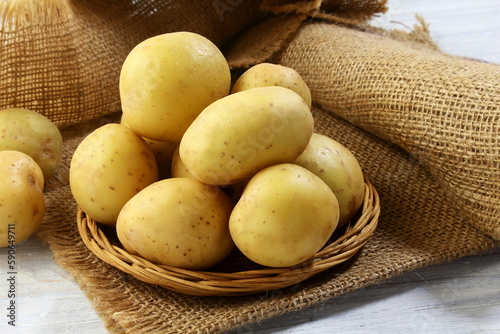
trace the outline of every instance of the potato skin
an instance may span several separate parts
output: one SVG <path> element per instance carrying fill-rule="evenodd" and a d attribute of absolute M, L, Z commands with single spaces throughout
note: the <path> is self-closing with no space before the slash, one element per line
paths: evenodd
<path fill-rule="evenodd" d="M 184 177 L 196 179 L 187 168 L 183 162 L 180 157 L 178 147 L 174 153 L 172 161 L 172 166 L 171 171 L 172 177 Z M 243 180 L 243 181 L 220 187 L 224 193 L 226 193 L 233 203 L 236 204 L 240 197 L 246 184 L 247 184 L 248 180 Z"/>
<path fill-rule="evenodd" d="M 143 136 L 143 138 L 150 147 L 155 157 L 158 169 L 158 179 L 165 179 L 171 177 L 171 168 L 173 156 L 179 145 L 179 142 L 160 141 L 147 138 Z M 126 122 L 122 117 L 119 124 L 129 127 L 129 126 Z"/>
<path fill-rule="evenodd" d="M 229 95 L 209 105 L 196 119 L 187 130 L 181 141 L 179 148 L 180 157 L 193 176 L 204 183 L 216 185 L 225 185 L 235 183 L 249 178 L 261 169 L 274 164 L 290 162 L 296 159 L 303 151 L 307 145 L 314 129 L 313 119 L 310 109 L 299 95 L 287 88 L 272 86 L 250 89 Z"/>
<path fill-rule="evenodd" d="M 304 152 L 293 162 L 308 169 L 322 179 L 332 190 L 335 194 L 339 203 L 340 211 L 339 228 L 347 223 L 359 209 L 363 203 L 365 187 L 363 173 L 360 165 L 353 153 L 339 142 L 329 137 L 314 132 L 310 141 Z"/>
<path fill-rule="evenodd" d="M 146 142 L 150 147 L 155 157 L 158 169 L 158 178 L 162 179 L 171 178 L 171 169 L 174 152 L 177 150 L 179 143 L 168 142 L 164 141 L 158 141 L 143 137 Z"/>
<path fill-rule="evenodd" d="M 240 251 L 253 261 L 265 266 L 276 267 L 284 267 L 296 265 L 311 257 L 324 246 L 337 226 L 339 214 L 338 203 L 335 196 L 329 187 L 318 177 L 306 169 L 294 164 L 278 164 L 264 169 L 251 178 L 240 199 L 233 209 L 230 219 L 229 226 L 232 238 Z"/>
<path fill-rule="evenodd" d="M 61 133 L 55 124 L 47 117 L 35 111 L 21 108 L 10 108 L 0 111 L 0 151 L 7 150 L 13 150 L 22 152 L 34 159 L 41 169 L 44 175 L 44 180 L 47 181 L 55 175 L 59 168 L 62 157 L 63 141 Z"/>
<path fill-rule="evenodd" d="M 122 66 L 119 81 L 119 88 L 124 120 L 135 132 L 144 137 L 159 141 L 179 142 L 184 132 L 190 124 L 204 108 L 214 101 L 230 93 L 231 76 L 228 64 L 222 53 L 210 40 L 196 33 L 179 31 L 154 36 L 143 41 L 134 47 L 127 56 Z"/>
<path fill-rule="evenodd" d="M 171 164 L 171 176 L 174 177 L 178 177 L 195 178 L 187 168 L 183 162 L 180 156 L 179 152 L 179 148 L 178 146 L 174 152 Z"/>
<path fill-rule="evenodd" d="M 119 215 L 116 226 L 119 240 L 128 251 L 141 256 L 155 263 L 168 265 L 193 270 L 201 270 L 209 268 L 224 259 L 235 248 L 229 232 L 228 225 L 229 216 L 232 209 L 232 204 L 227 196 L 217 187 L 204 184 L 194 179 L 181 177 L 162 180 L 150 185 L 135 196 L 125 205 Z"/>
<path fill-rule="evenodd" d="M 70 165 L 70 185 L 71 191 L 78 205 L 92 218 L 99 222 L 114 226 L 120 210 L 127 201 L 145 187 L 158 180 L 158 169 L 154 155 L 150 147 L 142 137 L 136 134 L 129 127 L 119 124 L 110 123 L 96 129 L 83 139 L 74 152 Z"/>
<path fill-rule="evenodd" d="M 295 69 L 277 64 L 269 63 L 261 63 L 251 67 L 240 76 L 235 83 L 232 89 L 232 93 L 234 93 L 252 88 L 270 86 L 281 86 L 292 90 L 301 96 L 309 107 L 311 109 L 312 101 L 311 93 L 309 88 L 300 75 Z"/>
<path fill-rule="evenodd" d="M 27 154 L 17 151 L 5 150 L 7 151 L 0 151 L 0 247 L 4 247 L 20 243 L 28 238 L 37 230 L 41 223 L 45 212 L 45 201 L 43 193 L 44 183 L 43 172 L 36 162 Z"/>

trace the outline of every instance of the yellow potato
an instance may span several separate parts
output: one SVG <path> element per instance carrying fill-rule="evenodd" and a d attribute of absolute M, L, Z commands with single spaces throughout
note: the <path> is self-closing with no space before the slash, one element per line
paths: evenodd
<path fill-rule="evenodd" d="M 172 178 L 159 181 L 144 189 L 130 200 L 123 208 L 118 217 L 116 228 L 118 237 L 125 249 L 132 253 L 137 254 L 155 263 L 168 265 L 193 270 L 201 270 L 209 268 L 224 259 L 234 249 L 234 244 L 229 233 L 228 224 L 229 217 L 232 207 L 230 200 L 218 187 L 204 184 L 194 179 L 186 178 Z"/>
<path fill-rule="evenodd" d="M 326 243 L 337 226 L 339 214 L 338 203 L 335 196 L 329 187 L 318 177 L 306 169 L 294 164 L 279 164 L 264 169 L 258 173 L 250 180 L 238 202 L 235 206 L 230 217 L 229 227 L 231 235 L 236 245 L 243 254 L 253 261 L 265 266 L 276 267 L 284 267 L 296 265 L 308 259 L 318 252 Z"/>
<path fill-rule="evenodd" d="M 249 181 L 249 179 L 245 179 L 245 180 L 235 183 L 223 186 L 219 186 L 229 197 L 234 204 L 236 204 L 239 200 L 245 188 Z"/>
<path fill-rule="evenodd" d="M 311 171 L 322 179 L 332 190 L 335 194 L 339 203 L 340 213 L 339 223 L 338 227 L 345 225 L 359 209 L 363 202 L 364 196 L 364 179 L 362 170 L 356 158 L 352 152 L 340 143 L 326 136 L 314 132 L 308 145 L 304 152 L 293 162 Z"/>
<path fill-rule="evenodd" d="M 232 94 L 216 101 L 206 108 L 190 126 L 183 137 L 179 147 L 179 155 L 189 171 L 199 180 L 207 184 L 224 185 L 235 183 L 248 178 L 263 168 L 274 164 L 294 161 L 302 153 L 309 141 L 313 131 L 313 118 L 309 108 L 299 95 L 287 88 L 273 86 L 255 88 Z"/>
<path fill-rule="evenodd" d="M 183 162 L 179 154 L 179 148 L 178 146 L 173 155 L 171 167 L 171 176 L 174 177 L 178 177 L 195 178 L 187 168 Z"/>
<path fill-rule="evenodd" d="M 158 169 L 158 179 L 165 179 L 171 177 L 171 169 L 172 161 L 174 153 L 178 147 L 179 143 L 177 142 L 159 141 L 143 137 L 147 144 L 150 146 L 155 157 Z M 127 126 L 129 126 L 122 117 L 120 124 Z"/>
<path fill-rule="evenodd" d="M 180 143 L 162 141 L 158 141 L 143 137 L 150 147 L 155 157 L 158 169 L 158 179 L 165 179 L 171 177 L 171 167 L 174 154 L 179 144 Z"/>
<path fill-rule="evenodd" d="M 176 148 L 172 161 L 172 177 L 184 177 L 191 178 L 196 179 L 190 172 L 182 161 L 179 154 L 179 150 Z M 220 187 L 225 194 L 229 197 L 234 204 L 238 201 L 248 180 L 244 180 L 233 184 L 222 186 Z"/>
<path fill-rule="evenodd" d="M 62 137 L 60 132 L 56 125 L 47 117 L 35 111 L 19 108 L 11 108 L 0 111 L 0 151 L 7 150 L 11 150 L 20 151 L 30 156 L 40 167 L 44 175 L 44 180 L 47 181 L 54 176 L 58 169 L 62 158 Z"/>
<path fill-rule="evenodd" d="M 82 140 L 73 155 L 70 166 L 70 183 L 71 191 L 77 203 L 90 217 L 102 223 L 114 226 L 120 210 L 127 201 L 145 187 L 158 180 L 158 170 L 153 152 L 143 138 L 136 134 L 129 128 L 123 125 L 110 123 L 95 130 Z"/>
<path fill-rule="evenodd" d="M 269 63 L 261 63 L 251 67 L 240 76 L 235 83 L 232 89 L 232 93 L 258 87 L 273 86 L 279 86 L 291 89 L 301 96 L 310 109 L 312 102 L 311 93 L 309 88 L 300 75 L 295 69 L 277 64 Z"/>
<path fill-rule="evenodd" d="M 231 82 L 230 70 L 226 60 L 216 45 L 206 38 L 195 33 L 187 32 L 172 32 L 149 38 L 138 44 L 127 56 L 122 66 L 119 81 L 119 88 L 124 120 L 136 133 L 144 137 L 160 141 L 178 142 L 189 125 L 206 106 L 229 93 Z"/>
<path fill-rule="evenodd" d="M 45 202 L 43 193 L 44 183 L 43 173 L 40 167 L 31 157 L 24 153 L 17 151 L 5 150 L 7 151 L 0 151 L 0 247 L 11 247 L 25 240 L 34 233 L 41 223 L 45 210 Z"/>

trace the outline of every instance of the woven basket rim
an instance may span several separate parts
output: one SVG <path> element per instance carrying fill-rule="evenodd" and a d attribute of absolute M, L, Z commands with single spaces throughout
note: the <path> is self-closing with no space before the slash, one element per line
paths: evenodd
<path fill-rule="evenodd" d="M 230 296 L 255 294 L 292 286 L 350 259 L 364 246 L 377 227 L 380 210 L 380 200 L 377 192 L 365 174 L 365 192 L 362 206 L 359 210 L 356 221 L 348 224 L 343 233 L 332 240 L 311 258 L 296 266 L 281 268 L 271 268 L 258 266 L 232 271 L 217 271 L 217 266 L 212 270 L 200 271 L 183 269 L 170 266 L 155 264 L 139 256 L 131 254 L 122 248 L 116 241 L 110 240 L 102 225 L 86 215 L 84 211 L 78 207 L 77 212 L 77 224 L 80 235 L 86 247 L 95 255 L 108 264 L 122 271 L 131 275 L 141 281 L 184 294 L 198 296 Z"/>

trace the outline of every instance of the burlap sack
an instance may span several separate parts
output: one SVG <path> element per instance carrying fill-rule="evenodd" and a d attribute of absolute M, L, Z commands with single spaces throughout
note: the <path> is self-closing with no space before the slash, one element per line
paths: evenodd
<path fill-rule="evenodd" d="M 144 2 L 154 7 L 124 7 L 119 1 L 59 2 L 69 6 L 67 12 L 59 11 L 57 18 L 64 30 L 51 30 L 47 20 L 45 29 L 29 29 L 33 22 L 26 21 L 23 29 L 14 29 L 6 34 L 4 22 L 2 37 L 12 38 L 0 51 L 0 108 L 13 105 L 37 108 L 60 124 L 65 142 L 63 164 L 56 178 L 49 181 L 46 189 L 47 213 L 38 235 L 51 248 L 55 260 L 72 275 L 91 301 L 110 332 L 141 333 L 215 333 L 234 329 L 241 325 L 306 307 L 420 267 L 486 251 L 498 246 L 498 203 L 499 73 L 498 66 L 459 59 L 444 55 L 422 43 L 426 38 L 407 36 L 385 36 L 359 23 L 383 8 L 383 1 L 310 1 L 300 2 L 270 1 L 255 7 L 255 20 L 246 31 L 237 19 L 242 1 L 223 1 L 226 16 L 239 27 L 238 31 L 219 35 L 224 26 L 205 19 L 218 14 L 212 6 L 197 6 L 200 11 L 184 12 L 180 23 L 167 9 L 162 18 L 171 23 L 158 28 L 148 19 L 162 3 L 158 1 Z M 381 196 L 381 214 L 378 229 L 360 253 L 349 261 L 314 278 L 289 288 L 246 297 L 190 297 L 143 283 L 102 262 L 86 249 L 79 236 L 75 222 L 76 206 L 68 186 L 68 168 L 72 152 L 85 135 L 100 125 L 119 120 L 119 105 L 115 86 L 120 61 L 137 37 L 131 37 L 132 31 L 144 29 L 148 33 L 185 28 L 189 21 L 191 27 L 218 39 L 234 68 L 266 60 L 280 62 L 297 69 L 312 88 L 316 131 L 334 137 L 352 150 Z M 28 40 L 45 37 L 51 31 L 63 42 L 71 40 L 56 52 L 56 47 L 41 42 L 36 49 L 23 45 Z M 80 62 L 55 62 L 69 44 Z M 67 73 L 80 77 L 72 87 L 69 81 L 55 79 Z M 35 54 L 42 59 L 30 64 L 23 55 Z M 14 50 L 17 42 L 22 50 L 7 54 L 6 50 Z M 89 68 L 101 64 L 101 73 Z M 262 44 L 265 40 L 273 42 L 271 47 Z M 111 19 L 116 11 L 125 14 Z M 4 62 L 17 65 L 13 68 L 4 66 Z M 85 42 L 72 35 L 75 30 Z M 100 45 L 100 52 L 88 51 Z M 201 29 L 196 22 L 205 22 Z M 46 52 L 37 49 L 43 44 Z M 11 79 L 2 80 L 7 73 Z"/>
<path fill-rule="evenodd" d="M 259 7 L 261 0 L 239 1 L 164 1 L 146 0 L 142 1 L 56 0 L 39 1 L 23 0 L 0 2 L 0 103 L 1 108 L 20 106 L 37 111 L 49 117 L 61 128 L 95 118 L 120 109 L 118 89 L 119 70 L 125 57 L 136 44 L 149 37 L 162 33 L 179 30 L 193 31 L 207 37 L 218 45 L 222 45 L 244 28 L 261 19 L 263 15 Z"/>
<path fill-rule="evenodd" d="M 297 69 L 311 88 L 314 101 L 326 109 L 378 136 L 400 145 L 426 167 L 445 190 L 451 201 L 455 201 L 464 216 L 479 229 L 500 241 L 500 66 L 448 56 L 433 50 L 412 47 L 391 39 L 329 24 L 306 24 L 297 36 L 276 60 L 281 63 Z"/>

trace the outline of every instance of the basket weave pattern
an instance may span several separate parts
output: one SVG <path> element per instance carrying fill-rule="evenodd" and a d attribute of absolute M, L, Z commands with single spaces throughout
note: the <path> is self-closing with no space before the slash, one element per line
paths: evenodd
<path fill-rule="evenodd" d="M 245 295 L 289 287 L 326 270 L 351 258 L 363 247 L 375 230 L 377 225 L 380 211 L 379 195 L 365 175 L 365 197 L 356 219 L 343 230 L 342 235 L 333 237 L 331 241 L 312 258 L 296 266 L 281 268 L 269 268 L 258 265 L 245 258 L 240 252 L 235 251 L 231 254 L 220 264 L 208 271 L 194 271 L 163 265 L 157 265 L 139 256 L 131 254 L 124 250 L 111 231 L 89 217 L 79 208 L 77 214 L 78 230 L 85 244 L 91 252 L 105 262 L 127 273 L 144 282 L 157 285 L 183 294 L 201 296 L 226 296 Z"/>

